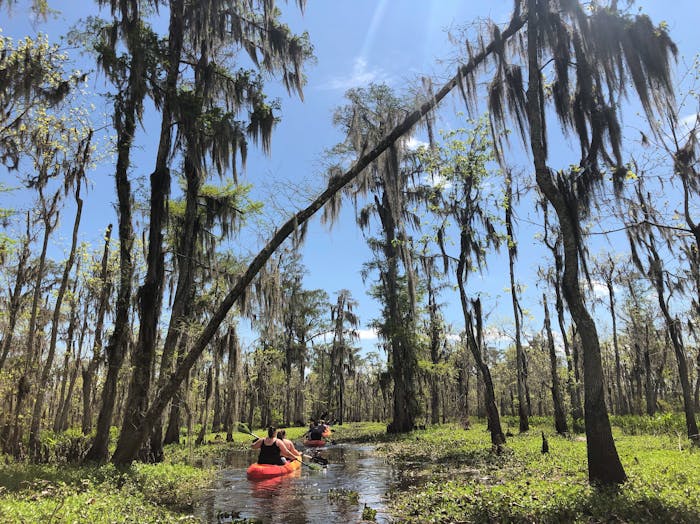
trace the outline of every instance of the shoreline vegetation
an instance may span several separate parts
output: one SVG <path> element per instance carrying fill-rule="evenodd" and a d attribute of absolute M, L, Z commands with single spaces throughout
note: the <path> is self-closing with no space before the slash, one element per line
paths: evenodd
<path fill-rule="evenodd" d="M 564 438 L 555 434 L 548 419 L 533 417 L 529 433 L 517 434 L 517 418 L 504 416 L 504 427 L 510 435 L 501 453 L 491 451 L 485 420 L 474 421 L 469 431 L 455 424 L 435 425 L 403 435 L 387 434 L 385 423 L 352 423 L 334 427 L 333 440 L 339 443 L 374 443 L 377 451 L 396 467 L 399 488 L 388 492 L 388 506 L 394 522 L 436 523 L 471 522 L 700 522 L 700 452 L 684 436 L 683 414 L 663 414 L 652 417 L 611 417 L 615 441 L 630 479 L 617 489 L 590 487 L 587 476 L 585 436 L 576 433 Z M 247 450 L 250 439 L 237 434 L 233 443 L 227 443 L 221 434 L 208 434 L 205 445 L 195 446 L 187 442 L 166 447 L 166 460 L 159 464 L 136 463 L 122 470 L 110 464 L 102 466 L 78 466 L 60 462 L 60 456 L 45 464 L 29 464 L 4 457 L 0 475 L 0 522 L 136 522 L 147 523 L 174 522 L 201 522 L 193 513 L 202 491 L 214 482 L 221 462 L 227 454 Z M 306 428 L 288 428 L 291 440 L 299 440 Z M 550 450 L 542 453 L 543 434 Z M 46 444 L 59 446 L 58 440 Z"/>

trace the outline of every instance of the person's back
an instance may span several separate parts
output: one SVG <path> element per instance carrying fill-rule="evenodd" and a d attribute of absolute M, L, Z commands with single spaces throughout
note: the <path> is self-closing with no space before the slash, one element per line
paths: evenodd
<path fill-rule="evenodd" d="M 323 430 L 322 426 L 318 425 L 314 425 L 311 429 L 309 433 L 309 439 L 312 440 L 320 440 L 324 437 L 322 437 Z"/>
<path fill-rule="evenodd" d="M 258 460 L 258 464 L 266 464 L 279 465 L 282 463 L 279 448 L 276 441 L 277 439 L 273 438 L 271 444 L 267 445 L 265 442 L 266 438 L 261 445 Z"/>
<path fill-rule="evenodd" d="M 284 465 L 286 461 L 281 457 L 284 455 L 291 455 L 287 450 L 283 442 L 275 437 L 276 432 L 275 428 L 271 427 L 268 430 L 268 434 L 267 438 L 259 439 L 254 442 L 252 446 L 255 449 L 259 449 L 258 464 Z"/>

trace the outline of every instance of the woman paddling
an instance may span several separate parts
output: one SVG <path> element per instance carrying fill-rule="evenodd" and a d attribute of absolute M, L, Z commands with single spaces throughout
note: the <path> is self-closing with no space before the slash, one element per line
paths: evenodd
<path fill-rule="evenodd" d="M 277 431 L 277 439 L 282 441 L 285 446 L 293 455 L 298 456 L 302 454 L 296 449 L 294 444 L 291 440 L 286 438 L 286 430 L 282 429 L 282 430 Z"/>
<path fill-rule="evenodd" d="M 285 457 L 294 461 L 296 457 L 288 450 L 283 441 L 275 437 L 276 428 L 272 427 L 268 427 L 268 437 L 261 439 L 257 439 L 251 446 L 251 448 L 260 450 L 257 463 L 259 464 L 285 465 Z"/>

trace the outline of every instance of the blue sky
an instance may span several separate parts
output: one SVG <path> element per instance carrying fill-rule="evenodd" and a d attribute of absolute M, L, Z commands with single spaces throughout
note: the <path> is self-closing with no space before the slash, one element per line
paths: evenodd
<path fill-rule="evenodd" d="M 256 197 L 279 208 L 290 210 L 294 199 L 311 198 L 324 186 L 323 151 L 343 139 L 331 123 L 333 109 L 344 102 L 343 94 L 348 88 L 364 86 L 371 82 L 384 82 L 400 91 L 422 75 L 434 76 L 436 86 L 455 72 L 453 59 L 458 49 L 448 39 L 447 32 L 488 17 L 498 22 L 507 22 L 512 0 L 473 1 L 465 0 L 308 0 L 305 14 L 301 16 L 293 6 L 280 2 L 286 20 L 295 32 L 308 31 L 318 61 L 309 68 L 304 103 L 287 97 L 283 90 L 270 84 L 270 93 L 281 98 L 283 119 L 273 135 L 271 156 L 267 158 L 256 152 L 250 155 L 245 179 L 256 186 Z M 337 225 L 331 230 L 321 224 L 318 216 L 311 220 L 304 250 L 304 264 L 310 269 L 305 281 L 307 288 L 324 288 L 333 298 L 338 290 L 348 288 L 359 303 L 358 313 L 364 325 L 378 315 L 378 306 L 368 295 L 360 277 L 361 266 L 370 257 L 348 202 Z M 656 22 L 666 20 L 682 57 L 690 61 L 700 49 L 700 3 L 696 0 L 643 0 L 635 3 Z M 519 213 L 521 220 L 518 230 L 520 257 L 518 262 L 519 280 L 527 285 L 524 307 L 531 309 L 536 315 L 529 327 L 538 331 L 541 326 L 538 301 L 541 294 L 534 283 L 537 266 L 548 260 L 535 236 L 536 228 L 527 224 L 527 220 L 539 221 L 525 202 Z M 20 1 L 12 16 L 0 10 L 0 25 L 5 35 L 19 37 L 39 31 L 47 33 L 53 41 L 76 19 L 93 11 L 96 4 L 87 0 L 49 3 L 64 14 L 46 23 L 31 23 Z M 112 206 L 116 199 L 114 195 L 113 168 L 108 164 L 99 167 L 91 176 L 93 182 L 81 229 L 81 238 L 97 245 L 108 221 L 115 221 Z M 491 258 L 488 276 L 474 281 L 474 290 L 483 293 L 491 323 L 508 328 L 512 316 L 508 291 L 506 253 Z M 144 128 L 137 140 L 136 173 L 145 176 L 153 169 L 158 121 L 147 115 Z M 455 124 L 454 112 L 464 110 L 457 96 L 443 102 L 438 128 Z M 445 317 L 459 330 L 462 324 L 459 303 L 453 298 L 446 297 Z M 564 167 L 568 162 L 569 143 L 556 139 L 553 157 L 554 167 Z M 521 152 L 513 151 L 513 162 L 529 174 L 530 161 Z M 69 246 L 66 232 L 55 240 L 54 249 L 58 251 Z M 21 197 L 0 195 L 0 207 L 9 207 L 9 197 L 27 206 Z M 371 334 L 364 332 L 363 348 L 370 349 L 374 343 Z M 71 213 L 66 211 L 63 227 L 68 232 L 71 226 Z M 614 250 L 613 242 L 602 241 L 601 245 Z M 262 230 L 259 239 L 267 239 L 269 232 Z"/>

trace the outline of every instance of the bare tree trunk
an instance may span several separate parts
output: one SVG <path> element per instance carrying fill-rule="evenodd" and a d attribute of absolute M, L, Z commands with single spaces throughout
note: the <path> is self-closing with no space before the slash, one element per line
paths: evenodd
<path fill-rule="evenodd" d="M 509 200 L 505 210 L 509 264 L 509 273 L 511 293 L 511 299 L 514 317 L 515 327 L 516 361 L 516 371 L 518 406 L 519 428 L 520 434 L 529 431 L 528 408 L 528 404 L 525 393 L 527 380 L 526 373 L 525 355 L 521 339 L 521 312 L 518 297 L 518 289 L 515 281 L 514 268 L 515 260 L 517 253 L 513 229 L 512 216 L 513 196 L 511 174 L 507 174 L 506 181 L 506 198 Z"/>
<path fill-rule="evenodd" d="M 30 225 L 30 216 L 27 211 L 26 224 L 26 235 L 23 241 L 17 265 L 14 289 L 10 293 L 10 298 L 8 314 L 8 324 L 4 334 L 0 356 L 0 372 L 1 372 L 12 345 L 16 325 L 22 302 L 22 290 L 25 284 L 25 280 L 27 269 L 27 263 L 31 254 L 30 249 L 31 236 Z"/>
<path fill-rule="evenodd" d="M 220 342 L 224 347 L 221 352 L 217 351 L 214 357 L 213 391 L 214 399 L 213 407 L 212 430 L 213 433 L 217 433 L 221 430 L 222 412 L 223 411 L 220 390 L 220 367 L 223 349 L 225 349 L 225 339 Z"/>
<path fill-rule="evenodd" d="M 653 372 L 650 357 L 648 344 L 644 351 L 645 373 L 645 386 L 646 408 L 646 412 L 648 416 L 653 416 L 656 412 L 656 394 L 654 385 Z"/>
<path fill-rule="evenodd" d="M 128 171 L 130 164 L 130 153 L 134 135 L 137 109 L 140 103 L 135 94 L 139 81 L 137 64 L 132 64 L 129 80 L 129 94 L 123 109 L 121 100 L 115 103 L 115 117 L 117 136 L 117 161 L 115 175 L 119 215 L 119 235 L 120 273 L 115 315 L 114 328 L 106 349 L 107 361 L 107 373 L 102 393 L 102 402 L 97 421 L 95 438 L 84 460 L 102 463 L 108 459 L 109 432 L 112 420 L 116 399 L 119 373 L 131 338 L 129 317 L 134 267 L 132 255 L 134 236 L 132 222 L 131 193 Z M 133 60 L 140 59 L 137 53 Z"/>
<path fill-rule="evenodd" d="M 468 344 L 470 348 L 476 364 L 480 371 L 484 381 L 485 405 L 492 445 L 499 452 L 506 441 L 501 427 L 500 418 L 497 407 L 493 383 L 489 368 L 482 356 L 483 339 L 482 334 L 482 320 L 480 299 L 472 300 L 472 311 L 469 310 L 461 276 L 457 277 L 466 328 Z"/>
<path fill-rule="evenodd" d="M 609 306 L 612 320 L 613 342 L 615 361 L 616 402 L 616 410 L 618 414 L 627 414 L 629 411 L 622 387 L 622 379 L 620 355 L 617 332 L 617 320 L 615 309 L 615 302 L 614 289 L 612 275 L 614 268 L 612 259 L 610 259 L 611 271 L 609 278 L 606 274 L 606 285 L 608 290 L 609 302 Z"/>
<path fill-rule="evenodd" d="M 70 384 L 68 393 L 64 396 L 65 377 L 62 381 L 59 403 L 59 407 L 55 417 L 53 430 L 56 432 L 65 431 L 67 428 L 67 417 L 77 373 L 81 366 L 82 350 L 82 344 L 87 328 L 87 320 L 88 302 L 85 300 L 83 329 L 80 332 L 79 340 L 74 353 L 74 365 L 71 374 Z M 78 300 L 73 299 L 71 307 L 70 323 L 68 329 L 66 345 L 66 356 L 69 357 L 71 348 L 74 346 L 74 338 L 76 325 L 78 321 L 76 309 Z M 72 293 L 75 298 L 80 264 L 80 259 L 77 263 L 75 284 Z M 67 378 L 69 371 L 69 358 L 64 359 L 64 376 Z"/>
<path fill-rule="evenodd" d="M 116 464 L 126 464 L 134 460 L 145 440 L 137 434 L 147 408 L 151 382 L 151 368 L 155 355 L 159 321 L 162 303 L 164 274 L 163 229 L 167 216 L 166 202 L 170 191 L 170 171 L 168 165 L 171 148 L 172 127 L 174 99 L 177 95 L 177 86 L 184 35 L 183 20 L 184 0 L 171 0 L 168 45 L 169 66 L 166 77 L 162 109 L 161 129 L 155 169 L 151 176 L 150 212 L 146 277 L 138 293 L 140 322 L 139 335 L 132 359 L 133 365 L 126 410 L 116 448 L 111 461 Z"/>
<path fill-rule="evenodd" d="M 528 86 L 526 96 L 527 113 L 530 130 L 530 142 L 533 156 L 537 185 L 556 211 L 561 230 L 564 252 L 563 290 L 572 317 L 579 331 L 584 353 L 585 422 L 586 428 L 589 481 L 594 484 L 610 485 L 623 483 L 627 479 L 616 449 L 606 408 L 600 348 L 596 326 L 585 306 L 579 285 L 578 272 L 578 247 L 576 237 L 578 214 L 575 202 L 568 201 L 554 182 L 551 172 L 546 163 L 545 134 L 543 109 L 544 105 L 541 73 L 538 52 L 540 46 L 539 25 L 544 22 L 538 19 L 537 0 L 528 0 L 527 44 L 528 52 Z"/>
<path fill-rule="evenodd" d="M 24 402 L 31 389 L 31 375 L 34 371 L 36 361 L 40 361 L 41 351 L 36 347 L 35 340 L 37 329 L 37 319 L 41 294 L 41 288 L 44 276 L 49 237 L 56 224 L 52 219 L 56 213 L 56 206 L 58 198 L 58 192 L 48 205 L 40 192 L 43 210 L 44 233 L 41 253 L 37 270 L 29 322 L 26 349 L 25 365 L 17 386 L 13 428 L 4 451 L 17 457 L 21 452 L 22 428 L 22 412 L 24 408 Z"/>
<path fill-rule="evenodd" d="M 240 395 L 239 391 L 240 379 L 240 360 L 241 356 L 240 345 L 237 338 L 235 329 L 232 325 L 228 331 L 227 339 L 228 355 L 228 369 L 226 379 L 226 398 L 227 396 L 226 409 L 225 427 L 227 434 L 227 442 L 232 442 L 234 429 L 239 420 L 239 413 Z"/>
<path fill-rule="evenodd" d="M 546 294 L 543 293 L 544 321 L 550 360 L 550 366 L 552 378 L 551 387 L 552 397 L 554 408 L 554 416 L 555 428 L 558 434 L 565 435 L 568 431 L 568 426 L 563 402 L 561 392 L 558 373 L 558 361 L 551 326 L 549 312 L 547 304 Z"/>
<path fill-rule="evenodd" d="M 78 184 L 75 193 L 77 207 L 72 236 L 72 241 L 70 253 L 64 269 L 54 308 L 49 349 L 40 378 L 39 384 L 47 384 L 51 371 L 55 354 L 60 321 L 61 308 L 65 294 L 69 284 L 69 277 L 73 267 L 77 248 L 78 232 L 81 218 L 83 201 L 80 197 L 80 181 Z M 36 462 L 40 457 L 40 444 L 39 435 L 42 412 L 46 391 L 45 387 L 38 387 L 31 421 L 29 437 L 29 450 L 32 460 Z"/>
<path fill-rule="evenodd" d="M 109 224 L 105 233 L 105 243 L 101 263 L 100 280 L 102 283 L 97 312 L 93 345 L 92 357 L 87 367 L 83 367 L 82 374 L 83 381 L 82 386 L 83 407 L 82 422 L 81 426 L 83 434 L 86 435 L 90 433 L 92 429 L 92 394 L 94 377 L 99 365 L 103 358 L 102 353 L 102 339 L 104 327 L 104 320 L 111 291 L 111 284 L 108 278 L 108 269 L 109 247 L 112 231 L 112 224 Z"/>
<path fill-rule="evenodd" d="M 654 237 L 650 231 L 645 237 L 638 239 L 645 245 L 649 258 L 649 266 L 646 272 L 656 291 L 659 306 L 664 318 L 676 358 L 686 422 L 688 438 L 696 445 L 700 445 L 700 435 L 695 418 L 691 386 L 689 381 L 688 368 L 684 346 L 683 346 L 681 325 L 678 319 L 671 316 L 665 296 L 664 269 L 663 263 L 656 248 Z M 644 203 L 642 192 L 638 191 L 639 200 Z M 644 218 L 649 218 L 646 209 Z M 632 236 L 629 241 L 633 242 Z"/>
<path fill-rule="evenodd" d="M 206 385 L 205 390 L 205 396 L 203 412 L 203 418 L 199 434 L 195 442 L 196 446 L 202 445 L 204 441 L 208 424 L 209 412 L 209 404 L 212 392 L 212 369 L 210 366 L 207 371 Z"/>
<path fill-rule="evenodd" d="M 162 412 L 188 374 L 191 368 L 205 349 L 234 304 L 242 295 L 250 283 L 274 252 L 299 226 L 303 224 L 320 209 L 343 187 L 351 181 L 392 144 L 429 112 L 433 110 L 442 99 L 468 75 L 476 69 L 489 56 L 522 28 L 526 21 L 519 16 L 515 16 L 505 30 L 501 32 L 499 40 L 490 42 L 481 52 L 475 54 L 466 65 L 460 67 L 457 74 L 451 79 L 432 97 L 411 113 L 368 152 L 361 157 L 347 172 L 331 181 L 323 192 L 305 208 L 297 213 L 280 227 L 266 245 L 251 262 L 248 267 L 218 306 L 183 360 L 164 387 L 160 389 L 136 431 L 132 440 L 128 452 L 123 455 L 124 461 L 134 460 L 139 448 L 150 432 L 156 419 Z"/>
<path fill-rule="evenodd" d="M 71 353 L 69 350 L 72 344 L 66 344 L 66 349 L 63 363 L 59 389 L 60 390 L 57 401 L 58 407 L 55 411 L 54 416 L 53 431 L 57 434 L 60 430 L 61 417 L 62 411 L 62 407 L 64 403 L 70 368 L 70 359 Z"/>
<path fill-rule="evenodd" d="M 179 388 L 171 404 L 168 422 L 163 440 L 164 445 L 179 442 L 180 437 L 181 415 L 181 407 L 185 402 L 185 396 L 182 392 L 190 386 L 184 386 L 184 388 Z M 183 332 L 180 337 L 177 350 L 177 361 L 179 362 L 186 351 L 189 338 L 188 332 Z M 154 428 L 159 426 L 155 423 Z"/>
<path fill-rule="evenodd" d="M 432 265 L 427 264 L 425 272 L 426 284 L 428 295 L 429 328 L 430 342 L 429 344 L 430 350 L 431 363 L 435 365 L 439 364 L 440 360 L 440 348 L 441 344 L 440 337 L 441 332 L 438 314 L 438 305 L 432 283 L 433 277 L 432 270 Z M 440 412 L 440 391 L 438 375 L 434 373 L 430 378 L 430 402 L 431 424 L 438 424 Z"/>

